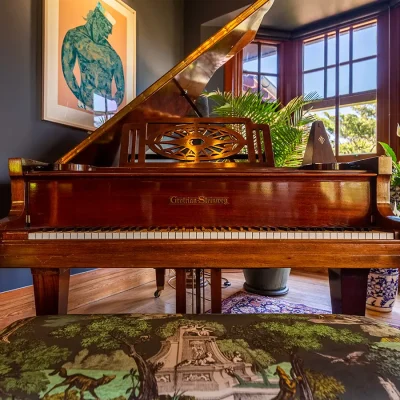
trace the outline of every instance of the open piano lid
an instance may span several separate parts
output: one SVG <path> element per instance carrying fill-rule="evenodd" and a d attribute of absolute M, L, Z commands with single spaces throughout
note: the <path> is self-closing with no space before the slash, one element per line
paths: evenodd
<path fill-rule="evenodd" d="M 133 122 L 151 118 L 176 117 L 186 116 L 191 108 L 196 111 L 195 102 L 215 72 L 254 39 L 256 33 L 264 16 L 275 0 L 257 0 L 205 42 L 187 57 L 122 109 L 113 117 L 96 130 L 87 138 L 58 160 L 57 164 L 64 164 L 69 162 L 102 166 L 109 166 L 113 164 L 119 147 L 121 127 L 124 122 Z"/>

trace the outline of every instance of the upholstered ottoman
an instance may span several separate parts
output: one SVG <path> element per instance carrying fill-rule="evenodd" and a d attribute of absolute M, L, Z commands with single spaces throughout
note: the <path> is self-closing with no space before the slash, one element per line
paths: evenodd
<path fill-rule="evenodd" d="M 400 399 L 400 330 L 360 317 L 333 315 L 271 315 L 79 315 L 34 317 L 18 321 L 0 332 L 0 399 L 100 399 L 104 400 L 143 399 L 314 399 Z"/>

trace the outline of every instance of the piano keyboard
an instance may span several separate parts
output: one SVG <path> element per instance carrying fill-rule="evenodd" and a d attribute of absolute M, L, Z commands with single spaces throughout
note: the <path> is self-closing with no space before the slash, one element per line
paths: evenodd
<path fill-rule="evenodd" d="M 282 228 L 260 227 L 251 228 L 245 227 L 234 228 L 228 227 L 217 227 L 213 228 L 111 228 L 105 228 L 51 229 L 44 229 L 33 232 L 31 230 L 28 235 L 28 239 L 33 240 L 236 240 L 312 240 L 394 240 L 394 233 L 375 230 L 367 228 L 338 228 L 334 227 L 322 228 Z"/>

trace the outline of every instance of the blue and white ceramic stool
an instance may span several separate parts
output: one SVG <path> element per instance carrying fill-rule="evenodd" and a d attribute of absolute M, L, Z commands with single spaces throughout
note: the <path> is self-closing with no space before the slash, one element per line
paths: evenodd
<path fill-rule="evenodd" d="M 382 312 L 391 312 L 398 292 L 399 269 L 371 269 L 369 274 L 368 281 L 367 297 L 366 308 L 372 310 Z"/>

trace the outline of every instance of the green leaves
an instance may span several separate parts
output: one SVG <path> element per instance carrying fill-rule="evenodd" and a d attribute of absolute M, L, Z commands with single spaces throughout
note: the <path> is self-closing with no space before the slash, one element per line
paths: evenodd
<path fill-rule="evenodd" d="M 212 101 L 215 105 L 213 113 L 222 117 L 241 117 L 250 118 L 254 124 L 268 124 L 271 129 L 271 133 L 275 162 L 275 166 L 297 166 L 301 164 L 308 137 L 308 130 L 307 126 L 316 119 L 309 109 L 305 111 L 305 106 L 318 98 L 314 92 L 306 96 L 300 96 L 293 99 L 284 107 L 279 101 L 271 102 L 264 102 L 261 94 L 248 91 L 246 93 L 236 96 L 229 92 L 222 92 L 218 90 L 202 95 Z"/>
<path fill-rule="evenodd" d="M 392 161 L 393 170 L 392 179 L 392 186 L 400 186 L 400 166 L 398 162 L 397 163 L 397 158 L 395 153 L 393 149 L 386 143 L 382 142 L 378 142 L 383 148 L 385 152 L 386 156 L 391 157 Z"/>

